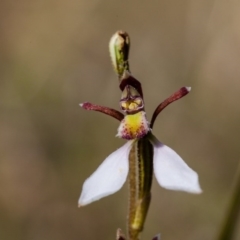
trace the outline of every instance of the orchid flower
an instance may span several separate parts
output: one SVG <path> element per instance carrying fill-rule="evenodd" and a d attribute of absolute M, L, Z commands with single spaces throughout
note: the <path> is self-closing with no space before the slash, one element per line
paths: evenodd
<path fill-rule="evenodd" d="M 150 202 L 151 196 L 151 188 L 153 171 L 160 186 L 167 189 L 187 192 L 197 194 L 202 192 L 198 180 L 198 174 L 188 166 L 176 152 L 161 142 L 153 135 L 152 131 L 154 123 L 158 115 L 166 106 L 188 94 L 192 88 L 188 87 L 182 87 L 158 106 L 154 112 L 150 122 L 147 121 L 144 105 L 143 94 L 141 84 L 130 72 L 128 62 L 128 54 L 130 43 L 128 35 L 123 32 L 117 32 L 112 38 L 110 42 L 110 52 L 114 67 L 119 76 L 121 93 L 120 106 L 122 113 L 117 110 L 102 106 L 92 104 L 88 102 L 80 104 L 82 108 L 101 112 L 110 116 L 120 121 L 116 137 L 128 140 L 124 145 L 109 155 L 92 175 L 84 182 L 81 195 L 78 202 L 79 206 L 84 206 L 118 191 L 126 181 L 128 175 L 129 180 L 129 188 L 130 200 L 129 204 L 128 229 L 129 239 L 133 240 L 138 239 L 138 235 L 142 230 Z"/>

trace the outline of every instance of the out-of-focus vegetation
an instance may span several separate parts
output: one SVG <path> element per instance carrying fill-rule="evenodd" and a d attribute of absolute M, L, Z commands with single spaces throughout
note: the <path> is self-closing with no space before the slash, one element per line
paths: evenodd
<path fill-rule="evenodd" d="M 192 91 L 187 97 L 168 107 L 157 120 L 154 129 L 156 136 L 179 153 L 191 167 L 198 172 L 204 193 L 198 196 L 164 190 L 154 182 L 152 193 L 153 196 L 142 239 L 149 239 L 155 234 L 161 231 L 163 240 L 206 240 L 215 239 L 221 225 L 227 207 L 233 181 L 240 158 L 239 138 L 240 132 L 240 109 L 239 105 L 240 77 L 240 1 L 211 1 L 207 0 L 171 1 L 89 1 L 85 0 L 55 1 L 51 0 L 35 1 L 24 0 L 22 1 L 2 0 L 0 11 L 0 185 L 0 239 L 7 240 L 77 240 L 114 239 L 116 228 L 121 227 L 124 231 L 127 211 L 127 185 L 116 194 L 81 209 L 77 209 L 77 202 L 83 182 L 97 167 L 106 156 L 123 144 L 123 140 L 115 138 L 118 122 L 100 113 L 83 111 L 77 104 L 86 101 L 117 108 L 120 95 L 117 79 L 112 69 L 108 52 L 108 42 L 112 34 L 117 30 L 122 29 L 127 31 L 131 37 L 130 66 L 134 76 L 142 82 L 148 114 L 150 117 L 157 104 L 182 86 L 192 86 Z M 236 240 L 240 238 L 240 231 L 235 236 Z"/>

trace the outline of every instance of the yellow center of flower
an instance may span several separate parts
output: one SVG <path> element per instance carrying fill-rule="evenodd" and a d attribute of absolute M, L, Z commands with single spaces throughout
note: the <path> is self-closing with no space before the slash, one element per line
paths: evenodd
<path fill-rule="evenodd" d="M 123 120 L 122 120 L 118 129 L 118 133 L 117 136 L 126 139 L 134 139 L 141 138 L 147 134 L 150 129 L 149 130 L 149 125 L 147 121 L 145 112 L 143 111 L 141 111 L 135 114 L 127 115 L 126 115 Z"/>

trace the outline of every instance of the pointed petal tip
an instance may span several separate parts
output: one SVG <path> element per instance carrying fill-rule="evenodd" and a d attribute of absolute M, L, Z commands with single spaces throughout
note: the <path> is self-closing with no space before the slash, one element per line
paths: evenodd
<path fill-rule="evenodd" d="M 79 106 L 82 107 L 83 107 L 84 103 L 80 103 Z"/>
<path fill-rule="evenodd" d="M 189 189 L 191 188 L 187 189 L 176 189 L 177 191 L 180 190 L 178 191 L 183 191 L 188 193 L 197 195 L 202 193 L 203 192 L 201 188 L 199 187 L 201 186 L 195 186 L 195 188 Z"/>
<path fill-rule="evenodd" d="M 191 87 L 185 87 L 188 92 L 192 91 L 191 90 Z"/>
<path fill-rule="evenodd" d="M 119 240 L 125 240 L 125 237 L 121 229 L 119 227 L 117 230 L 116 239 Z"/>
<path fill-rule="evenodd" d="M 203 193 L 203 189 L 202 191 L 199 181 L 198 175 L 195 171 L 196 177 L 196 179 L 195 186 L 191 186 L 193 187 L 186 192 L 188 192 L 194 194 L 199 194 Z"/>
<path fill-rule="evenodd" d="M 84 205 L 80 199 L 78 201 L 78 208 L 82 208 Z"/>
<path fill-rule="evenodd" d="M 156 234 L 158 235 L 154 236 L 155 237 L 151 240 L 160 240 L 160 234 Z"/>
<path fill-rule="evenodd" d="M 194 192 L 192 193 L 195 194 L 199 194 L 203 193 L 203 191 L 199 185 L 199 188 Z"/>

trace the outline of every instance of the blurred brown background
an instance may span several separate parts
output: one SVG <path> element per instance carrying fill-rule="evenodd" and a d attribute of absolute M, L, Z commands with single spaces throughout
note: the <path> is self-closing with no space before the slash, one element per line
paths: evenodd
<path fill-rule="evenodd" d="M 77 104 L 86 101 L 117 108 L 120 95 L 117 79 L 112 69 L 108 51 L 108 42 L 113 33 L 120 29 L 128 31 L 131 37 L 130 65 L 132 72 L 143 84 L 147 113 L 149 118 L 157 105 L 176 90 L 183 86 L 192 86 L 192 92 L 186 97 L 170 106 L 160 115 L 155 124 L 154 131 L 156 136 L 179 153 L 193 169 L 199 173 L 201 185 L 205 193 L 199 196 L 164 190 L 153 180 L 153 197 L 142 238 L 147 240 L 160 231 L 164 240 L 206 240 L 215 239 L 225 213 L 240 155 L 239 139 L 240 125 L 239 91 L 240 85 L 240 1 L 186 0 L 176 1 L 116 1 L 112 0 L 100 1 L 75 0 L 65 1 L 44 0 L 40 1 L 21 0 L 23 1 L 3 0 L 0 5 L 0 175 L 0 240 L 115 240 L 115 231 L 120 226 L 125 232 L 125 220 L 127 212 L 127 186 L 117 193 L 81 209 L 77 209 L 77 202 L 84 180 L 94 171 L 107 155 L 122 145 L 125 141 L 115 138 L 118 122 L 100 113 L 83 111 Z M 240 239 L 239 230 L 235 240 Z"/>

